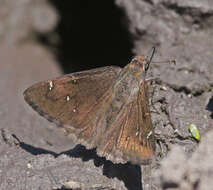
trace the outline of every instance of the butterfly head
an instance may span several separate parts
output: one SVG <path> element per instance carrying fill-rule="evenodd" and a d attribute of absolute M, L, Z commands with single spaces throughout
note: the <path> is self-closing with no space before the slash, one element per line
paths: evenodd
<path fill-rule="evenodd" d="M 149 51 L 151 51 L 148 56 L 137 56 L 134 58 L 132 60 L 129 65 L 129 66 L 134 73 L 134 75 L 138 76 L 142 75 L 145 76 L 145 74 L 148 70 L 153 57 L 155 52 L 155 48 L 154 47 Z"/>

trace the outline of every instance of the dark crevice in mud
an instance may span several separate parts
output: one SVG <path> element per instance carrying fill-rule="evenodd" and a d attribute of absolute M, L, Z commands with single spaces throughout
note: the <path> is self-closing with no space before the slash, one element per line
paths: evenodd
<path fill-rule="evenodd" d="M 154 4 L 152 0 L 144 0 L 145 2 L 151 5 L 153 5 Z"/>
<path fill-rule="evenodd" d="M 58 35 L 58 43 L 52 46 L 56 54 L 56 57 L 59 61 L 65 73 L 80 71 L 100 67 L 112 65 L 125 66 L 130 61 L 133 56 L 132 50 L 133 48 L 133 41 L 131 33 L 129 31 L 129 21 L 123 9 L 118 7 L 113 0 L 101 1 L 96 0 L 92 1 L 86 0 L 76 0 L 72 1 L 68 0 L 51 0 L 50 3 L 57 9 L 60 19 L 55 31 L 57 37 Z M 47 45 L 51 46 L 47 36 L 40 36 L 41 41 Z"/>
<path fill-rule="evenodd" d="M 212 96 L 209 101 L 206 107 L 207 110 L 211 112 L 211 115 L 210 116 L 213 120 L 213 96 Z"/>
<path fill-rule="evenodd" d="M 187 95 L 191 94 L 192 96 L 196 97 L 201 96 L 204 92 L 208 92 L 209 90 L 209 88 L 207 87 L 200 88 L 194 89 L 190 89 L 185 86 L 177 86 L 173 84 L 166 84 L 176 92 L 180 93 L 182 92 Z"/>
<path fill-rule="evenodd" d="M 160 79 L 156 80 L 156 83 L 160 85 L 164 84 L 165 85 L 171 88 L 172 89 L 176 92 L 180 93 L 182 92 L 187 95 L 191 94 L 192 95 L 196 97 L 201 95 L 205 92 L 204 88 L 196 89 L 190 89 L 185 86 L 179 86 L 165 82 Z"/>
<path fill-rule="evenodd" d="M 191 94 L 196 97 L 202 95 L 205 91 L 203 89 L 199 89 L 193 90 L 190 89 L 185 86 L 180 86 L 178 87 L 173 85 L 169 85 L 173 90 L 180 93 L 181 92 L 185 93 L 187 95 Z"/>
<path fill-rule="evenodd" d="M 17 138 L 14 134 L 11 134 L 9 130 L 5 128 L 1 128 L 3 129 L 0 129 L 0 142 L 4 142 L 6 144 L 10 146 L 14 146 L 13 145 L 15 146 L 19 144 L 19 140 Z"/>
<path fill-rule="evenodd" d="M 155 81 L 158 85 L 162 85 L 163 84 L 174 90 L 174 91 L 179 93 L 183 92 L 184 94 L 189 95 L 189 94 L 195 97 L 201 96 L 203 93 L 207 92 L 212 91 L 212 85 L 211 83 L 206 86 L 204 85 L 199 88 L 193 88 L 191 89 L 185 86 L 180 86 L 173 84 L 171 84 L 162 80 L 158 78 L 158 79 L 155 80 Z"/>
<path fill-rule="evenodd" d="M 213 16 L 213 12 L 201 12 L 201 9 L 199 8 L 194 7 L 180 6 L 174 3 L 170 3 L 166 2 L 168 3 L 163 3 L 163 5 L 169 9 L 172 9 L 173 10 L 180 15 L 190 15 L 194 17 L 199 17 L 204 19 Z"/>
<path fill-rule="evenodd" d="M 64 186 L 63 187 L 55 189 L 56 190 L 73 190 L 73 188 L 68 188 Z M 79 188 L 79 190 L 80 190 L 80 189 Z"/>
<path fill-rule="evenodd" d="M 163 184 L 162 185 L 163 189 L 171 189 L 169 188 L 173 189 L 174 187 L 174 189 L 178 188 L 178 184 L 176 183 L 169 182 L 171 183 L 168 182 Z"/>
<path fill-rule="evenodd" d="M 175 3 L 170 3 L 166 2 L 161 4 L 168 9 L 175 11 L 179 16 L 180 14 L 182 18 L 184 16 L 182 15 L 187 15 L 191 17 L 193 21 L 192 25 L 193 24 L 197 24 L 201 27 L 204 28 L 205 26 L 209 28 L 210 25 L 213 25 L 211 24 L 213 19 L 213 11 L 205 12 L 200 11 L 203 9 L 199 8 L 193 7 L 188 7 L 186 6 L 182 7 Z"/>
<path fill-rule="evenodd" d="M 198 97 L 196 96 L 201 96 L 204 92 L 205 91 L 198 91 L 194 93 L 193 96 Z"/>

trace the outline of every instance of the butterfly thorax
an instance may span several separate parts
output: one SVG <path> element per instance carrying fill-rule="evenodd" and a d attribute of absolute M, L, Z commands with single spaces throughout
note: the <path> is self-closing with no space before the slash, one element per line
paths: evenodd
<path fill-rule="evenodd" d="M 145 69 L 146 59 L 142 56 L 138 56 L 132 60 L 120 73 L 118 77 L 113 86 L 113 93 L 114 97 L 118 100 L 118 99 L 123 102 L 129 103 L 136 98 L 140 89 L 142 85 L 145 81 L 145 76 L 146 74 Z"/>
<path fill-rule="evenodd" d="M 110 106 L 106 109 L 105 107 L 105 114 L 103 115 L 107 115 L 106 120 L 108 126 L 109 126 L 115 121 L 117 116 L 122 109 L 126 106 L 130 104 L 137 99 L 138 95 L 140 91 L 143 87 L 142 83 L 144 83 L 145 79 L 144 62 L 140 61 L 140 63 L 136 57 L 136 60 L 134 59 L 120 72 L 118 77 L 113 84 L 111 89 L 109 89 L 111 96 L 111 97 L 107 105 Z"/>

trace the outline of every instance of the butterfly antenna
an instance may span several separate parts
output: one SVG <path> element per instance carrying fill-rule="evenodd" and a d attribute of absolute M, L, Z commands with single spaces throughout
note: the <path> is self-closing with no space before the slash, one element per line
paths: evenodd
<path fill-rule="evenodd" d="M 168 59 L 170 60 L 160 61 L 152 61 L 152 63 L 170 63 L 168 64 L 173 63 L 175 66 L 176 64 L 176 60 L 174 59 Z"/>
<path fill-rule="evenodd" d="M 170 63 L 168 64 L 174 63 L 172 64 L 176 65 L 176 60 L 174 59 L 170 59 L 163 61 L 152 61 L 152 59 L 154 55 L 156 49 L 154 45 L 150 50 L 147 57 L 146 57 L 148 61 L 146 67 L 146 69 L 147 71 L 151 62 L 154 63 Z"/>
<path fill-rule="evenodd" d="M 148 60 L 146 66 L 145 65 L 145 70 L 146 72 L 149 68 L 149 66 L 151 62 L 155 52 L 156 47 L 155 49 L 154 45 L 150 50 L 148 54 L 147 59 Z"/>

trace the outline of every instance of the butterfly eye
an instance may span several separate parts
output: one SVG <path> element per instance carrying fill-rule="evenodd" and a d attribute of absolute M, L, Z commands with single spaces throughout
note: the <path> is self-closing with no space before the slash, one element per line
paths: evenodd
<path fill-rule="evenodd" d="M 138 59 L 136 57 L 132 59 L 131 62 L 132 63 L 138 63 Z"/>

